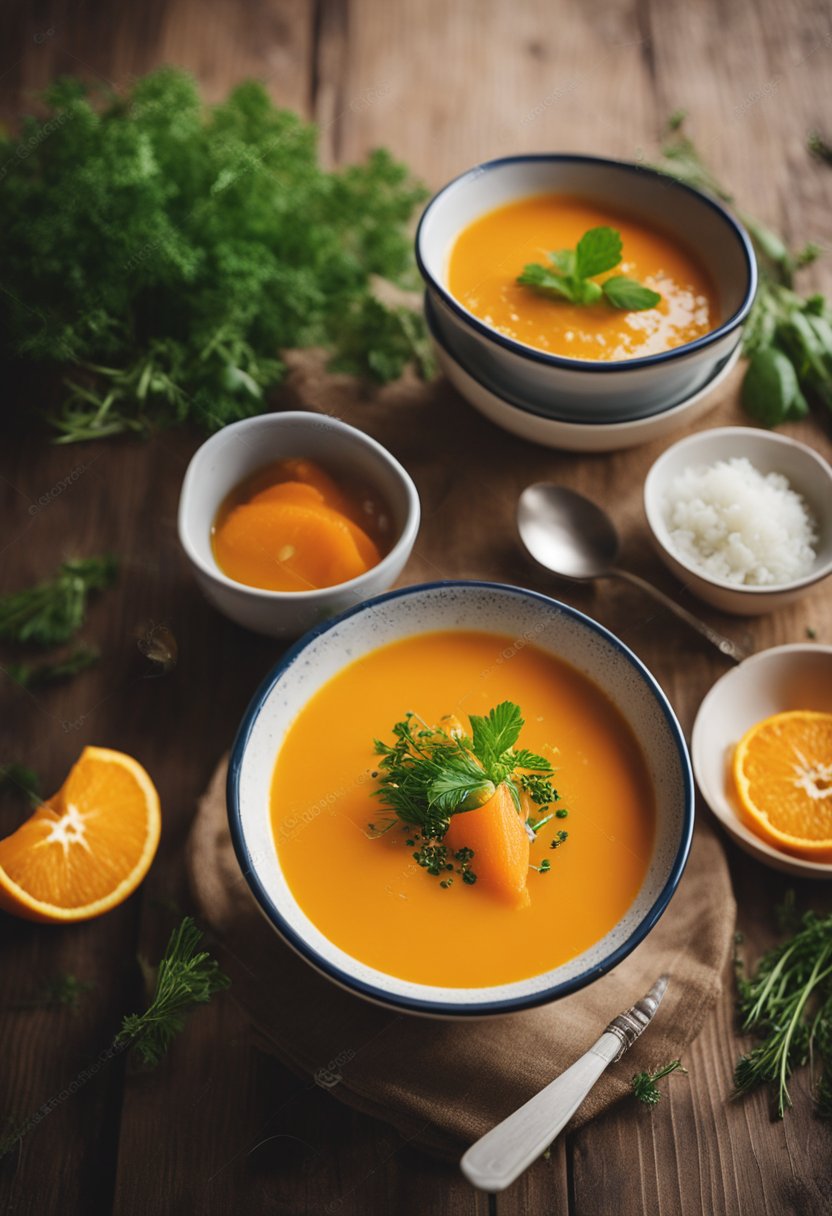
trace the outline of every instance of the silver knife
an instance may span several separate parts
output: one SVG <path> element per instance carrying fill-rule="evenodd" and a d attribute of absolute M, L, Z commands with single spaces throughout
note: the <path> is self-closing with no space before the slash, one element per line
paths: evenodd
<path fill-rule="evenodd" d="M 487 1192 L 497 1192 L 506 1188 L 550 1145 L 579 1107 L 609 1064 L 619 1060 L 650 1023 L 664 995 L 668 981 L 667 975 L 660 977 L 647 994 L 630 1008 L 613 1019 L 601 1036 L 584 1055 L 535 1096 L 478 1140 L 462 1157 L 460 1165 L 463 1174 L 475 1186 Z"/>

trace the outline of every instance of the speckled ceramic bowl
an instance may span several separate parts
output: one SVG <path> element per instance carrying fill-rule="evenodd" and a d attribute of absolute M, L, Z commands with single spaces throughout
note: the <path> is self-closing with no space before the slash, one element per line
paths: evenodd
<path fill-rule="evenodd" d="M 230 829 L 240 867 L 262 912 L 285 941 L 321 973 L 347 989 L 374 1002 L 409 1012 L 448 1018 L 502 1014 L 550 1002 L 597 979 L 630 953 L 655 925 L 675 891 L 688 857 L 693 825 L 693 789 L 689 758 L 682 732 L 664 693 L 638 658 L 601 625 L 564 604 L 522 588 L 479 582 L 447 582 L 408 587 L 371 600 L 308 633 L 288 652 L 259 688 L 245 714 L 232 750 L 227 792 Z M 309 699 L 347 664 L 383 645 L 412 635 L 435 631 L 471 629 L 528 639 L 540 648 L 568 661 L 605 690 L 640 740 L 656 795 L 657 827 L 652 857 L 639 893 L 619 923 L 596 944 L 564 965 L 520 981 L 482 988 L 448 988 L 405 981 L 361 963 L 327 939 L 300 908 L 281 869 L 270 825 L 269 794 L 275 760 L 290 725 Z"/>

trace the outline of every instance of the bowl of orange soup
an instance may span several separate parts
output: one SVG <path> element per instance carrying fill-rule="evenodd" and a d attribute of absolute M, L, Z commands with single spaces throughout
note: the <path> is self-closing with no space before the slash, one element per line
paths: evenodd
<path fill-rule="evenodd" d="M 312 626 L 392 586 L 412 551 L 421 518 L 418 492 L 406 469 L 380 444 L 360 430 L 328 416 L 304 411 L 259 415 L 224 427 L 199 447 L 188 466 L 180 494 L 178 525 L 180 542 L 203 594 L 218 610 L 245 628 L 274 637 L 296 638 Z"/>
<path fill-rule="evenodd" d="M 449 1017 L 501 1014 L 548 1002 L 594 981 L 627 955 L 655 925 L 676 889 L 688 856 L 693 824 L 692 778 L 685 740 L 665 695 L 639 659 L 602 626 L 562 603 L 522 588 L 478 582 L 443 582 L 409 587 L 372 599 L 307 634 L 280 661 L 254 696 L 233 745 L 227 791 L 230 829 L 240 867 L 262 912 L 288 944 L 330 980 L 369 1000 L 412 1013 Z"/>
<path fill-rule="evenodd" d="M 757 271 L 751 244 L 741 224 L 719 203 L 677 180 L 643 166 L 588 156 L 547 154 L 510 157 L 485 163 L 455 179 L 434 197 L 421 217 L 415 248 L 439 338 L 462 366 L 506 400 L 565 421 L 604 423 L 642 418 L 673 407 L 704 388 L 736 350 L 756 291 Z"/>

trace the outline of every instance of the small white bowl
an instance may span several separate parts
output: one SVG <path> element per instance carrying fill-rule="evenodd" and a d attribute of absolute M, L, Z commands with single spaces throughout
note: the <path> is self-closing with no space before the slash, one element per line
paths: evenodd
<path fill-rule="evenodd" d="M 782 435 L 750 427 L 727 427 L 702 431 L 679 441 L 664 452 L 651 467 L 644 484 L 644 510 L 656 549 L 665 564 L 687 588 L 703 601 L 727 613 L 748 616 L 765 614 L 792 602 L 832 572 L 832 468 L 820 455 L 805 445 Z M 786 477 L 792 489 L 803 497 L 817 522 L 819 532 L 816 559 L 810 572 L 802 578 L 787 583 L 768 586 L 739 585 L 705 575 L 675 549 L 665 518 L 663 506 L 667 489 L 673 480 L 689 467 L 706 467 L 718 461 L 745 456 L 761 473 L 778 472 Z"/>
<path fill-rule="evenodd" d="M 730 766 L 735 746 L 750 727 L 773 714 L 799 709 L 832 712 L 832 647 L 815 644 L 793 644 L 762 651 L 725 674 L 716 682 L 702 702 L 693 727 L 691 749 L 694 772 L 700 792 L 724 828 L 742 849 L 772 868 L 798 876 L 832 880 L 832 864 L 809 861 L 782 852 L 758 837 L 742 818 L 733 793 Z"/>
<path fill-rule="evenodd" d="M 589 156 L 549 153 L 513 156 L 481 164 L 455 179 L 436 195 L 424 211 L 416 236 L 416 258 L 427 288 L 441 338 L 452 354 L 480 376 L 500 395 L 518 399 L 542 413 L 553 411 L 568 421 L 616 422 L 642 417 L 681 401 L 701 389 L 736 348 L 756 291 L 757 269 L 749 238 L 737 220 L 716 201 L 669 176 L 640 165 Z M 475 316 L 453 297 L 448 285 L 448 261 L 457 237 L 472 221 L 500 206 L 525 197 L 554 192 L 583 196 L 629 213 L 673 237 L 699 259 L 715 285 L 722 320 L 713 330 L 691 343 L 651 356 L 613 362 L 575 359 L 552 355 L 509 338 Z"/>
<path fill-rule="evenodd" d="M 238 624 L 259 633 L 281 638 L 295 637 L 324 620 L 388 589 L 399 576 L 413 548 L 420 521 L 420 505 L 415 485 L 406 470 L 384 447 L 361 431 L 334 418 L 309 412 L 298 411 L 262 415 L 226 426 L 212 436 L 195 452 L 186 472 L 180 496 L 178 518 L 179 537 L 199 585 L 209 602 Z M 331 587 L 301 592 L 284 592 L 256 588 L 231 579 L 218 567 L 211 546 L 211 529 L 218 510 L 228 494 L 248 476 L 271 462 L 290 457 L 304 457 L 320 462 L 337 477 L 339 471 L 373 487 L 392 512 L 395 543 L 378 564 L 356 578 Z"/>
<path fill-rule="evenodd" d="M 371 600 L 308 634 L 289 650 L 255 693 L 241 724 L 231 752 L 227 790 L 230 833 L 241 869 L 260 908 L 275 930 L 310 964 L 334 982 L 367 999 L 398 1010 L 448 1018 L 506 1013 L 550 1002 L 599 978 L 630 953 L 655 925 L 675 891 L 688 857 L 693 827 L 693 784 L 685 741 L 670 704 L 654 678 L 632 652 L 602 626 L 565 604 L 517 586 L 462 581 L 409 586 Z M 603 689 L 641 743 L 656 799 L 656 836 L 648 869 L 630 908 L 610 932 L 580 955 L 551 970 L 525 979 L 490 987 L 462 988 L 415 983 L 383 972 L 346 953 L 319 930 L 297 902 L 280 864 L 268 813 L 274 762 L 292 723 L 311 697 L 346 665 L 383 646 L 416 634 L 475 630 L 534 640 L 535 647 L 565 659 Z M 592 899 L 592 881 L 588 879 L 587 899 Z"/>
<path fill-rule="evenodd" d="M 510 433 L 539 445 L 565 451 L 601 453 L 628 449 L 668 435 L 689 425 L 717 404 L 715 393 L 735 368 L 740 356 L 739 346 L 728 358 L 725 364 L 701 389 L 671 408 L 644 418 L 620 422 L 571 422 L 541 414 L 498 394 L 467 370 L 443 343 L 436 330 L 430 327 L 430 316 L 426 310 L 434 350 L 440 368 L 457 391 L 469 404 L 490 421 Z"/>

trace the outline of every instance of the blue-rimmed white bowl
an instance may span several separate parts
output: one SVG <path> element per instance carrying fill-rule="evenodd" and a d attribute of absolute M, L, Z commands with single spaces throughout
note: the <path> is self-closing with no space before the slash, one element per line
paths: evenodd
<path fill-rule="evenodd" d="M 757 267 L 750 241 L 742 225 L 717 201 L 667 175 L 641 165 L 589 156 L 552 153 L 509 157 L 480 164 L 449 183 L 427 204 L 416 234 L 416 258 L 426 285 L 440 339 L 456 358 L 504 399 L 521 401 L 527 409 L 568 421 L 620 422 L 646 417 L 676 405 L 702 388 L 736 350 L 757 286 Z M 548 193 L 575 195 L 628 214 L 677 241 L 697 259 L 710 276 L 717 295 L 720 323 L 710 332 L 692 342 L 655 355 L 619 361 L 597 361 L 565 358 L 535 349 L 506 336 L 472 314 L 449 292 L 448 265 L 452 247 L 463 229 L 490 210 L 523 198 Z"/>
<path fill-rule="evenodd" d="M 230 830 L 240 867 L 263 914 L 285 941 L 322 974 L 355 994 L 400 1011 L 449 1018 L 503 1014 L 543 1004 L 574 991 L 602 976 L 634 949 L 658 921 L 679 883 L 689 852 L 693 823 L 693 788 L 689 757 L 682 732 L 662 689 L 638 658 L 606 629 L 588 617 L 553 599 L 519 587 L 461 580 L 411 586 L 368 601 L 309 632 L 291 648 L 259 687 L 242 721 L 232 750 L 227 791 Z M 332 943 L 302 911 L 282 871 L 269 820 L 270 789 L 275 761 L 289 727 L 312 696 L 345 666 L 378 647 L 413 635 L 443 630 L 478 631 L 534 639 L 534 645 L 571 663 L 604 690 L 640 740 L 655 793 L 657 813 L 653 853 L 640 890 L 624 916 L 606 936 L 572 960 L 544 973 L 503 985 L 478 988 L 449 988 L 406 981 L 364 964 Z"/>

